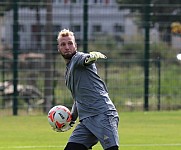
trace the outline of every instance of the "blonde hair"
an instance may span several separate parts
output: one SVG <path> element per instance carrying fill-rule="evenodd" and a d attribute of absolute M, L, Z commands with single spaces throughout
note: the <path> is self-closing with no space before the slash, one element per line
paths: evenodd
<path fill-rule="evenodd" d="M 65 29 L 61 30 L 58 34 L 57 40 L 58 42 L 60 38 L 63 37 L 70 36 L 74 37 L 74 41 L 75 40 L 74 33 L 68 29 Z"/>

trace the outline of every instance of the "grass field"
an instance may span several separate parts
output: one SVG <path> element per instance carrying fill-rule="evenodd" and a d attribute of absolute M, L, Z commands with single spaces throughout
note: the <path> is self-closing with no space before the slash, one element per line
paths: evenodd
<path fill-rule="evenodd" d="M 181 111 L 171 111 L 163 112 L 121 112 L 120 114 L 119 137 L 120 135 L 120 150 L 181 150 Z M 2 116 L 0 118 L 0 149 L 5 150 L 11 149 L 26 150 L 32 149 L 33 150 L 63 150 L 68 138 L 72 131 L 72 128 L 70 131 L 63 133 L 59 133 L 52 131 L 47 121 L 47 116 Z M 98 145 L 94 146 L 93 150 L 102 150 L 102 149 L 99 143 Z"/>

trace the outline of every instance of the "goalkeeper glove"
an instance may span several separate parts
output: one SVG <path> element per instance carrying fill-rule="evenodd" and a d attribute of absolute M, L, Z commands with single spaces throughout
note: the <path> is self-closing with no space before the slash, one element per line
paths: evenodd
<path fill-rule="evenodd" d="M 69 130 L 69 128 L 70 130 L 72 126 L 73 127 L 75 123 L 75 121 L 71 121 L 70 123 L 65 124 L 65 126 L 59 129 L 57 128 L 52 128 L 54 131 L 59 132 L 64 132 Z"/>
<path fill-rule="evenodd" d="M 69 124 L 70 127 L 73 127 L 76 121 L 71 121 Z"/>
<path fill-rule="evenodd" d="M 107 57 L 103 54 L 99 52 L 90 52 L 89 58 L 88 56 L 85 60 L 85 64 L 89 64 L 93 62 L 97 61 L 98 58 L 106 59 Z"/>

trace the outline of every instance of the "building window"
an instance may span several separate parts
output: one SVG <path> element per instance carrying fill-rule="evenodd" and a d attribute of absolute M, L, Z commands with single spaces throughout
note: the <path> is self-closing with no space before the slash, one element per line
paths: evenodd
<path fill-rule="evenodd" d="M 64 4 L 67 4 L 69 1 L 70 0 L 64 0 Z"/>
<path fill-rule="evenodd" d="M 94 0 L 94 3 L 98 3 L 98 0 Z"/>
<path fill-rule="evenodd" d="M 31 39 L 32 44 L 31 45 L 31 49 L 36 51 L 37 50 L 46 48 L 45 47 L 45 43 L 44 45 L 45 41 L 46 34 L 45 30 L 46 32 L 46 26 L 44 25 L 40 25 L 34 24 L 36 25 L 32 25 L 31 28 L 31 33 L 32 33 L 31 37 L 32 41 Z"/>
<path fill-rule="evenodd" d="M 24 32 L 26 32 L 26 29 L 25 25 L 19 25 L 19 31 Z"/>
<path fill-rule="evenodd" d="M 54 25 L 53 28 L 53 34 L 58 34 L 58 33 L 61 29 L 61 25 Z"/>
<path fill-rule="evenodd" d="M 94 3 L 97 4 L 102 4 L 103 2 L 103 0 L 94 0 Z"/>
<path fill-rule="evenodd" d="M 110 3 L 110 0 L 105 0 L 105 3 L 108 4 Z"/>
<path fill-rule="evenodd" d="M 101 25 L 93 25 L 92 32 L 102 32 L 102 28 Z"/>
<path fill-rule="evenodd" d="M 72 31 L 75 32 L 80 32 L 81 30 L 81 26 L 79 25 L 72 25 L 71 28 Z"/>
<path fill-rule="evenodd" d="M 121 25 L 116 24 L 114 27 L 114 32 L 124 32 L 124 27 Z"/>
<path fill-rule="evenodd" d="M 56 3 L 62 3 L 62 0 L 54 0 L 51 2 Z"/>
<path fill-rule="evenodd" d="M 71 3 L 76 3 L 78 1 L 76 0 L 71 0 Z"/>

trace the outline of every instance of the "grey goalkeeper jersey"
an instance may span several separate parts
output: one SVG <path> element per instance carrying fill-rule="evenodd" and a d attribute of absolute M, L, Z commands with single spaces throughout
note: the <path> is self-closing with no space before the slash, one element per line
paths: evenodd
<path fill-rule="evenodd" d="M 111 110 L 116 111 L 116 109 L 109 97 L 107 88 L 106 88 L 105 84 L 100 78 L 97 73 L 97 69 L 95 63 L 89 64 L 91 65 L 84 65 L 85 59 L 90 54 L 86 54 L 81 52 L 77 52 L 72 58 L 70 62 L 67 64 L 65 77 L 66 85 L 71 92 L 73 97 L 74 98 L 78 113 L 79 119 L 79 120 L 102 113 L 107 112 Z"/>

